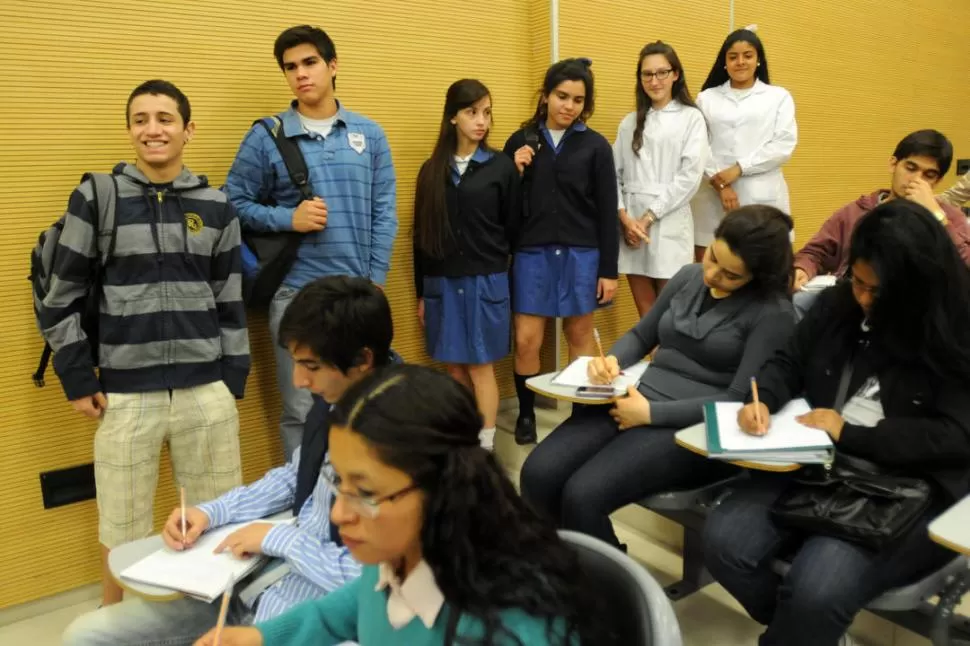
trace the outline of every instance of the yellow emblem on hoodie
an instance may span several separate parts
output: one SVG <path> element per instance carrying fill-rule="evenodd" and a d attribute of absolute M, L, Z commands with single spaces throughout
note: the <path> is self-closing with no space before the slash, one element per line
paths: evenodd
<path fill-rule="evenodd" d="M 197 213 L 191 212 L 187 212 L 185 215 L 186 227 L 191 234 L 197 234 L 201 232 L 203 228 L 203 220 Z"/>

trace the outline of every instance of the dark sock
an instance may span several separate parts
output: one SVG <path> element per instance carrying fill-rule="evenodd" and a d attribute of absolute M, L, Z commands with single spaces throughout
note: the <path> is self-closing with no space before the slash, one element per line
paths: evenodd
<path fill-rule="evenodd" d="M 519 404 L 519 417 L 535 417 L 535 413 L 534 409 L 535 403 L 535 392 L 529 389 L 526 385 L 526 381 L 537 375 L 522 375 L 515 372 L 514 379 L 516 392 Z"/>

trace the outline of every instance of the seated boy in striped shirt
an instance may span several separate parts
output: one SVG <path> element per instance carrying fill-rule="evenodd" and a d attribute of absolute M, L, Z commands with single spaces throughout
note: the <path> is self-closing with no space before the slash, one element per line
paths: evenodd
<path fill-rule="evenodd" d="M 326 460 L 329 402 L 337 402 L 346 390 L 376 367 L 390 363 L 393 329 L 389 305 L 382 291 L 365 278 L 327 277 L 311 282 L 298 293 L 282 317 L 279 340 L 293 358 L 293 385 L 311 392 L 316 403 L 307 418 L 302 446 L 296 449 L 291 460 L 250 485 L 239 487 L 212 501 L 186 509 L 187 529 L 183 539 L 180 508 L 174 509 L 161 533 L 167 545 L 175 550 L 190 549 L 204 531 L 233 523 L 255 521 L 230 535 L 221 547 L 236 554 L 263 554 L 272 558 L 265 567 L 239 584 L 231 603 L 227 623 L 246 624 L 271 618 L 301 602 L 327 594 L 359 576 L 360 567 L 340 541 L 328 517 L 334 499 L 324 474 L 331 468 Z M 135 598 L 91 612 L 75 620 L 64 633 L 65 646 L 190 645 L 216 623 L 220 601 L 211 604 L 187 597 L 171 602 L 153 602 Z M 291 508 L 298 521 L 293 525 L 272 525 L 258 520 Z"/>

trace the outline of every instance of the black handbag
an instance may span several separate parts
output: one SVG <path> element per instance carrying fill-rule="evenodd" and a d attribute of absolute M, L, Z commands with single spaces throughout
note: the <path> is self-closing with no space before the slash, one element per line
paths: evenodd
<path fill-rule="evenodd" d="M 905 534 L 926 512 L 933 501 L 933 490 L 929 482 L 923 479 L 900 475 L 866 460 L 837 451 L 832 462 L 824 465 L 811 465 L 799 471 L 792 484 L 775 502 L 770 512 L 772 520 L 778 525 L 804 533 L 828 536 L 878 550 Z M 851 359 L 844 365 L 834 408 L 841 413 L 845 402 L 852 371 Z"/>
<path fill-rule="evenodd" d="M 270 232 L 242 230 L 242 242 L 256 259 L 257 267 L 254 275 L 245 275 L 243 282 L 243 296 L 247 306 L 258 309 L 266 309 L 297 258 L 299 248 L 303 240 L 303 234 L 295 231 L 274 231 Z M 291 180 L 299 191 L 303 201 L 312 200 L 314 196 L 309 183 L 309 175 L 306 163 L 297 143 L 285 136 L 279 117 L 272 117 L 272 123 L 263 119 L 254 122 L 264 126 L 278 148 Z"/>

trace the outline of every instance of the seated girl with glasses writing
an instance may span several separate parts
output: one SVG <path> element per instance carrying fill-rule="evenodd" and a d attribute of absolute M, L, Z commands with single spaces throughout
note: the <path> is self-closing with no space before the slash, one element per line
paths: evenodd
<path fill-rule="evenodd" d="M 581 575 L 575 554 L 524 504 L 492 455 L 478 444 L 482 420 L 471 392 L 447 376 L 419 366 L 396 366 L 367 377 L 347 391 L 331 413 L 330 452 L 336 501 L 331 515 L 347 548 L 364 566 L 361 578 L 339 590 L 251 628 L 226 628 L 222 633 L 221 646 L 287 646 L 301 644 L 335 645 L 350 640 L 365 646 L 404 644 L 411 646 L 469 643 L 499 646 L 570 646 L 611 643 L 596 627 L 595 599 L 587 598 L 580 584 Z M 214 631 L 200 640 L 196 646 L 211 646 Z"/>

